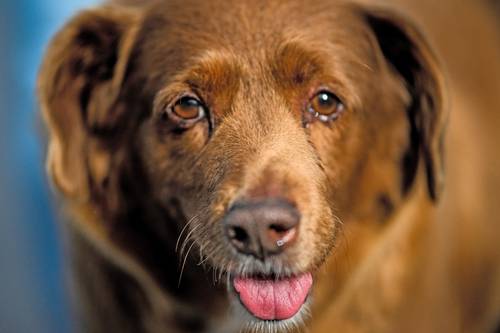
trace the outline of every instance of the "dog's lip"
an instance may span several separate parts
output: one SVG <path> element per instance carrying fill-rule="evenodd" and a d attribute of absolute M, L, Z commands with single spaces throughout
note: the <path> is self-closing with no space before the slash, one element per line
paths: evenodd
<path fill-rule="evenodd" d="M 313 280 L 312 273 L 307 272 L 286 277 L 278 277 L 271 275 L 258 275 L 251 277 L 243 277 L 235 276 L 232 280 L 232 289 L 234 294 L 239 300 L 242 306 L 254 317 L 260 320 L 269 321 L 277 321 L 290 319 L 300 312 L 301 308 L 307 301 L 312 288 Z"/>

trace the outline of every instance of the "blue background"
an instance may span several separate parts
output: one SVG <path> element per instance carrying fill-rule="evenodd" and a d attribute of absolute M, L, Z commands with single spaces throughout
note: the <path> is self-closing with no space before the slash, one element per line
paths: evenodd
<path fill-rule="evenodd" d="M 62 265 L 61 244 L 58 227 L 54 217 L 53 197 L 47 184 L 44 169 L 43 129 L 36 106 L 35 89 L 36 74 L 47 42 L 62 24 L 79 9 L 95 4 L 96 0 L 0 0 L 0 193 L 0 333 L 54 333 L 71 331 L 71 323 Z"/>

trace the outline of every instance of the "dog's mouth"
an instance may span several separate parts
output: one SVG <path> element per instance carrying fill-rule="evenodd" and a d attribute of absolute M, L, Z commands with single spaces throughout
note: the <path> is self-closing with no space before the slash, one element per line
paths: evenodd
<path fill-rule="evenodd" d="M 272 320 L 276 321 L 289 319 L 295 316 L 300 310 L 306 301 L 311 289 L 313 280 L 311 273 L 305 273 L 295 276 L 277 279 L 271 276 L 257 277 L 236 277 L 232 280 L 234 291 L 238 294 L 240 301 L 249 313 L 255 317 L 262 320 Z"/>

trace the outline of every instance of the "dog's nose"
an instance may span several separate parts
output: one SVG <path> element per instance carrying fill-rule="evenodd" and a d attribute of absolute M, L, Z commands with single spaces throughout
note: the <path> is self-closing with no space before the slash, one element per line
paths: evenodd
<path fill-rule="evenodd" d="M 293 204 L 283 199 L 266 199 L 257 201 L 241 201 L 234 204 L 223 221 L 227 238 L 237 251 L 263 259 L 268 255 L 279 254 L 286 248 L 296 239 L 298 226 L 300 219 L 300 214 Z"/>

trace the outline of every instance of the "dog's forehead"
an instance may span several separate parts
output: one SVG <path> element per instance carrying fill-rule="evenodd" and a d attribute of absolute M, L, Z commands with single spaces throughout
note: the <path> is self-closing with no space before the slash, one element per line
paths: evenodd
<path fill-rule="evenodd" d="M 362 63 L 365 68 L 375 66 L 366 25 L 352 6 L 336 1 L 211 1 L 188 0 L 159 2 L 151 8 L 145 18 L 139 43 L 139 57 L 145 73 L 155 73 L 151 77 L 156 78 L 157 84 L 163 85 L 185 69 L 194 67 L 200 70 L 200 65 L 211 63 L 207 59 L 221 58 L 226 60 L 235 59 L 251 71 L 271 64 L 272 69 L 291 74 L 295 68 L 301 68 L 303 72 L 314 71 L 327 58 L 335 58 L 337 62 Z"/>

